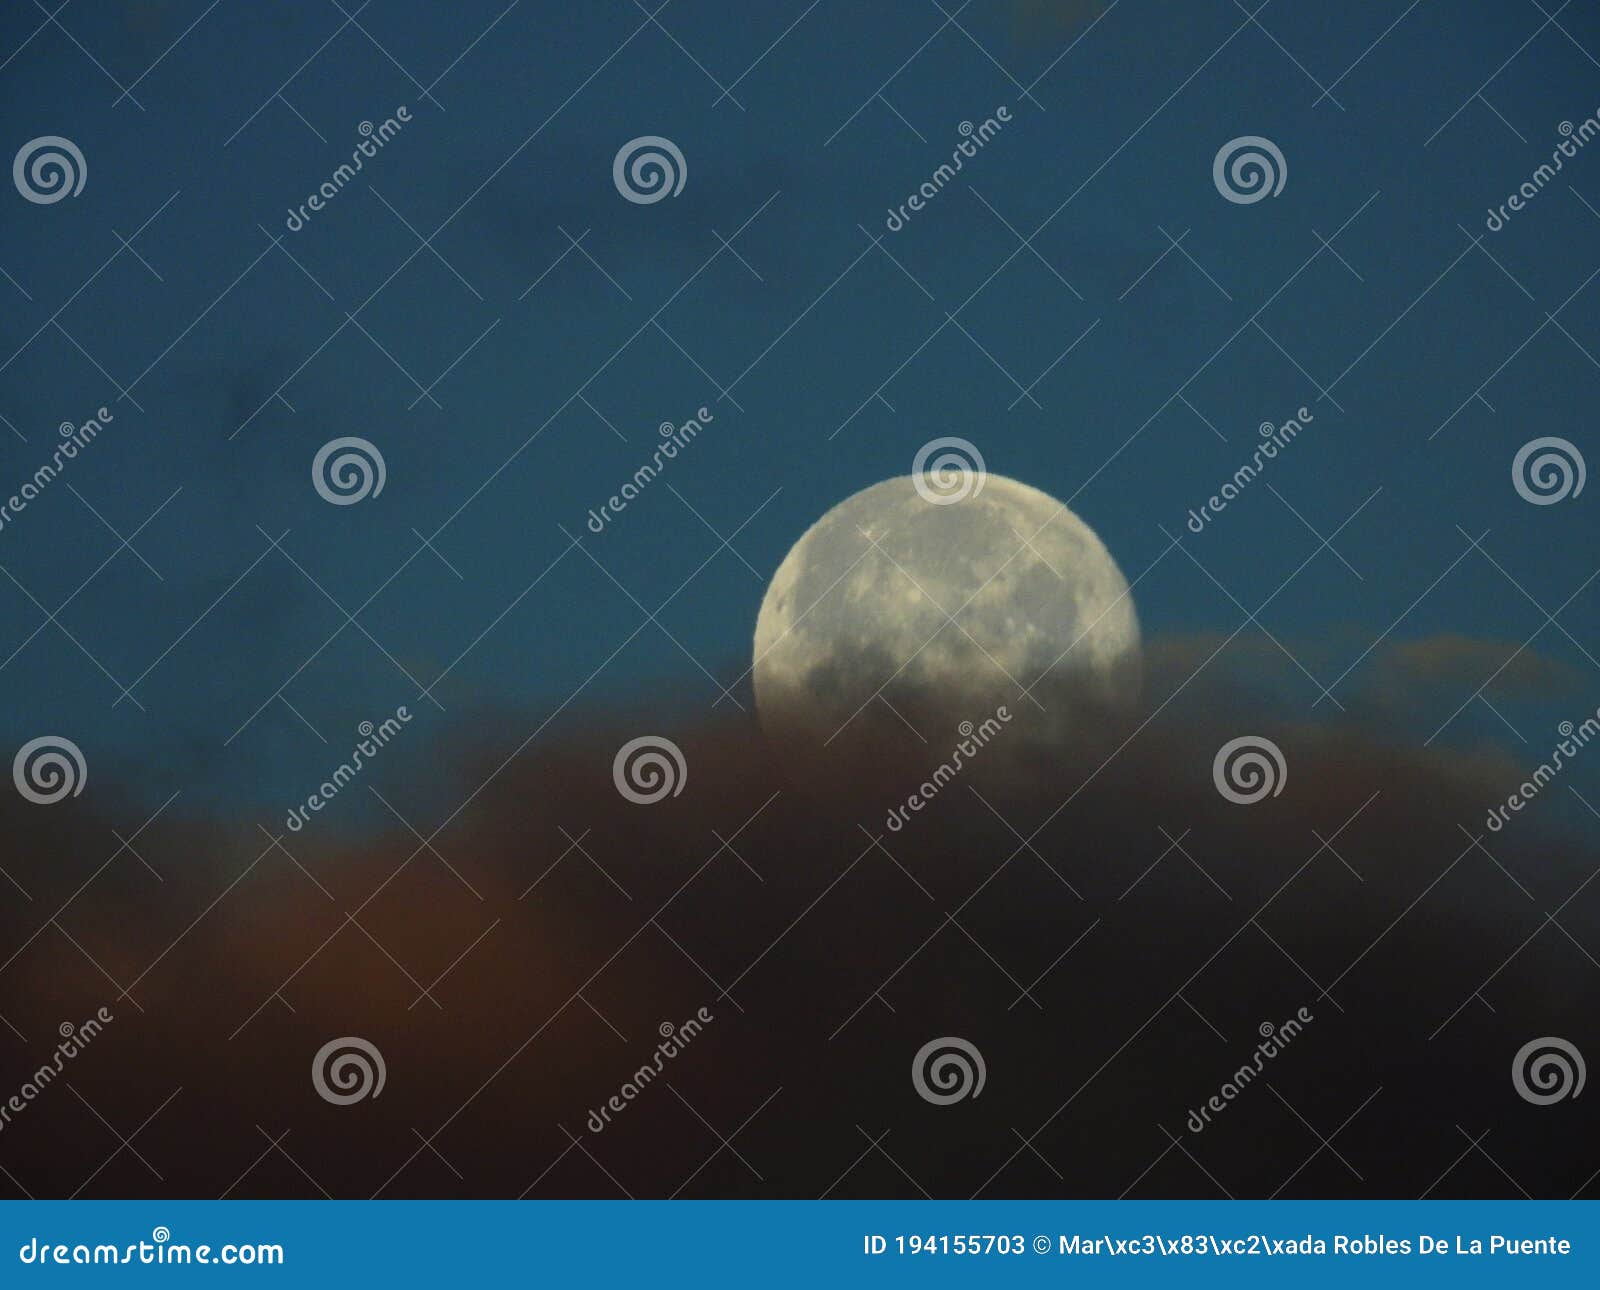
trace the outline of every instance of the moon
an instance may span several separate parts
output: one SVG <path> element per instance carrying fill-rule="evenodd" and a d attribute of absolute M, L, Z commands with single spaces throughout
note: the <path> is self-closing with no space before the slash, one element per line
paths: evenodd
<path fill-rule="evenodd" d="M 1003 704 L 1037 736 L 1054 742 L 1093 722 L 1098 712 L 1127 706 L 1140 685 L 1140 628 L 1127 581 L 1102 541 L 1084 521 L 1044 491 L 980 469 L 952 493 L 949 478 L 930 473 L 889 479 L 858 492 L 824 514 L 794 545 L 773 576 L 759 612 L 754 641 L 753 682 L 759 719 L 770 740 L 834 749 L 866 729 L 943 747 L 952 735 L 940 722 L 980 721 Z"/>

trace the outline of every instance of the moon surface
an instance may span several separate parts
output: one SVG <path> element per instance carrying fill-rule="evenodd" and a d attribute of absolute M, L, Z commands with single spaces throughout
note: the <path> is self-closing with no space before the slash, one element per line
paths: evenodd
<path fill-rule="evenodd" d="M 1120 707 L 1136 697 L 1140 680 L 1140 630 L 1127 582 L 1106 547 L 1088 525 L 1050 495 L 1012 479 L 988 474 L 954 498 L 935 496 L 916 475 L 890 479 L 858 492 L 827 512 L 799 539 L 777 570 L 762 602 L 755 631 L 753 681 L 760 720 L 769 737 L 831 748 L 860 727 L 889 728 L 942 748 L 954 735 L 941 722 L 981 721 L 1002 704 L 1048 740 L 1071 734 L 1099 709 Z"/>

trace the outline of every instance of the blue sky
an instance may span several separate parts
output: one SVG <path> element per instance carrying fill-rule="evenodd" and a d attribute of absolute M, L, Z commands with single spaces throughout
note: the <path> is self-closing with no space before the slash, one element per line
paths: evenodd
<path fill-rule="evenodd" d="M 356 15 L 308 1 L 270 6 L 72 4 L 54 25 L 26 5 L 0 15 L 0 101 L 12 151 L 41 134 L 70 137 L 88 160 L 83 194 L 54 204 L 0 200 L 1 469 L 16 488 L 50 455 L 58 424 L 110 407 L 115 419 L 69 471 L 0 532 L 0 723 L 12 745 L 49 730 L 77 740 L 93 768 L 155 803 L 182 787 L 191 803 L 293 802 L 354 743 L 356 725 L 408 703 L 422 721 L 394 763 L 422 797 L 445 735 L 463 721 L 515 742 L 559 709 L 555 728 L 606 713 L 703 713 L 744 667 L 765 578 L 812 519 L 946 434 L 972 439 L 993 469 L 1072 501 L 1126 571 L 1149 639 L 1227 636 L 1359 509 L 1260 616 L 1301 663 L 1269 686 L 1285 712 L 1317 722 L 1380 685 L 1373 642 L 1482 641 L 1387 715 L 1409 740 L 1490 741 L 1542 756 L 1557 721 L 1595 708 L 1594 495 L 1532 507 L 1511 488 L 1511 458 L 1532 437 L 1560 435 L 1592 454 L 1589 408 L 1600 376 L 1600 146 L 1579 155 L 1500 233 L 1483 222 L 1600 103 L 1600 16 L 1574 5 L 1549 23 L 1535 4 L 1266 6 L 1257 25 L 1233 3 L 1012 3 L 840 5 L 671 3 L 654 23 L 628 2 L 570 6 L 380 3 Z M 596 537 L 582 525 L 654 449 L 657 425 L 707 406 L 715 418 L 663 478 Z M 310 486 L 312 456 L 342 434 L 378 443 L 388 472 L 381 497 L 329 507 Z M 1254 449 L 1257 426 L 1308 407 L 1315 418 L 1292 448 L 1199 536 L 1182 524 Z M 683 193 L 651 205 L 624 202 L 611 181 L 614 153 L 644 133 L 673 139 L 688 162 Z M 1247 206 L 1222 200 L 1211 179 L 1217 149 L 1241 134 L 1273 139 L 1288 163 L 1282 194 Z M 951 154 L 960 129 L 1005 105 L 1012 120 L 902 232 L 883 220 Z M 286 217 L 400 104 L 412 119 L 304 229 L 289 233 Z M 1543 626 L 1530 648 L 1569 681 L 1508 689 L 1498 715 L 1471 692 Z"/>

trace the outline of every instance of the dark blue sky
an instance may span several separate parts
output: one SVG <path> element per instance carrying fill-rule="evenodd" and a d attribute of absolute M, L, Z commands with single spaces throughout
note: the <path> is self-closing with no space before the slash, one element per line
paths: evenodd
<path fill-rule="evenodd" d="M 113 410 L 103 435 L 0 533 L 0 724 L 9 748 L 46 731 L 78 741 L 95 776 L 132 782 L 149 800 L 258 801 L 275 817 L 350 749 L 357 724 L 408 704 L 421 720 L 396 756 L 412 793 L 448 809 L 462 794 L 425 776 L 452 721 L 473 720 L 514 745 L 552 713 L 702 711 L 743 668 L 765 579 L 811 520 L 946 434 L 976 442 L 991 468 L 1072 502 L 1124 567 L 1150 640 L 1226 637 L 1365 501 L 1358 514 L 1260 616 L 1316 681 L 1265 642 L 1262 684 L 1290 715 L 1332 720 L 1320 683 L 1356 713 L 1385 711 L 1410 739 L 1502 743 L 1534 761 L 1596 701 L 1595 493 L 1529 506 L 1511 487 L 1511 459 L 1530 438 L 1559 435 L 1595 459 L 1590 410 L 1600 370 L 1600 146 L 1582 151 L 1499 233 L 1483 222 L 1600 103 L 1600 16 L 1592 6 L 1363 0 L 1328 6 L 1126 1 L 953 3 L 670 3 L 654 25 L 636 4 L 455 3 L 80 3 L 59 13 L 14 3 L 0 17 L 0 104 L 8 155 L 42 134 L 70 137 L 88 161 L 84 192 L 51 205 L 0 199 L 0 494 L 19 487 L 53 452 L 59 423 Z M 311 487 L 312 456 L 343 434 L 372 439 L 388 467 L 382 496 L 331 507 Z M 1241 134 L 1273 139 L 1288 163 L 1282 194 L 1248 206 L 1222 200 L 1211 178 L 1217 149 Z M 688 161 L 683 193 L 651 205 L 625 202 L 611 181 L 616 150 L 647 133 L 671 138 Z M 1315 418 L 1292 447 L 1198 536 L 1182 525 L 1255 449 L 1257 426 L 1307 406 Z M 692 447 L 598 537 L 583 522 L 654 450 L 659 422 L 715 414 Z M 900 233 L 883 224 L 977 123 L 1006 105 L 1012 119 Z M 298 233 L 284 219 L 399 105 L 412 120 Z M 1473 703 L 1472 691 L 1538 631 L 1522 660 Z M 1399 704 L 1383 659 L 1410 641 Z"/>

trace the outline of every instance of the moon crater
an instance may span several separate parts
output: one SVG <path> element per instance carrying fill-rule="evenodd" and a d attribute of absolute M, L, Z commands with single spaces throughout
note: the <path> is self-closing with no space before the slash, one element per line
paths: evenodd
<path fill-rule="evenodd" d="M 980 721 L 1004 704 L 1031 741 L 1061 742 L 1135 700 L 1140 682 L 1140 629 L 1126 579 L 1098 536 L 1062 503 L 1019 481 L 989 474 L 978 488 L 947 504 L 932 499 L 914 476 L 890 479 L 857 493 L 824 514 L 796 543 L 776 571 L 761 607 L 755 631 L 753 681 L 760 720 L 771 739 L 816 750 L 922 742 L 937 749 L 946 746 L 961 720 Z"/>

